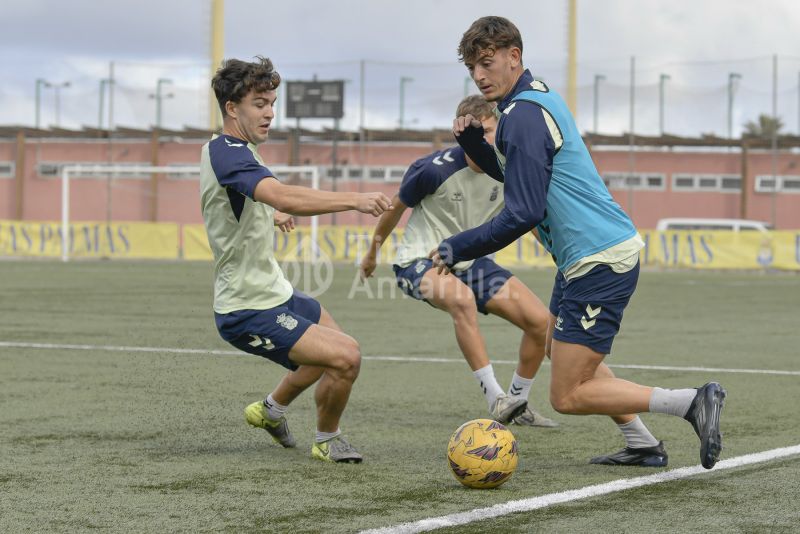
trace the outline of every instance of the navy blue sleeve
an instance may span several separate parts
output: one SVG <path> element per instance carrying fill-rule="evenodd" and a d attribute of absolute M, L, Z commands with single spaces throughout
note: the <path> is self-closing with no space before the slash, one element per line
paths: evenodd
<path fill-rule="evenodd" d="M 269 169 L 258 162 L 246 143 L 233 137 L 223 135 L 213 140 L 209 145 L 209 154 L 210 162 L 218 181 L 221 186 L 230 188 L 252 199 L 256 185 L 264 178 L 274 176 Z"/>
<path fill-rule="evenodd" d="M 400 199 L 407 207 L 414 207 L 425 197 L 434 193 L 449 176 L 466 166 L 463 151 L 457 148 L 437 152 L 416 161 L 409 167 L 405 174 L 398 193 Z"/>
<path fill-rule="evenodd" d="M 462 232 L 444 240 L 440 245 L 438 252 L 448 266 L 464 260 L 474 259 L 501 250 L 532 229 L 545 218 L 546 199 L 552 172 L 555 144 L 545 121 L 541 107 L 529 102 L 518 101 L 509 113 L 502 116 L 496 138 L 497 146 L 506 158 L 504 189 L 505 206 L 497 216 L 481 226 Z"/>
<path fill-rule="evenodd" d="M 455 136 L 456 140 L 469 158 L 485 173 L 494 179 L 503 182 L 503 174 L 501 170 L 493 147 L 485 140 L 483 126 L 477 128 L 471 127 L 466 128 L 459 136 Z"/>

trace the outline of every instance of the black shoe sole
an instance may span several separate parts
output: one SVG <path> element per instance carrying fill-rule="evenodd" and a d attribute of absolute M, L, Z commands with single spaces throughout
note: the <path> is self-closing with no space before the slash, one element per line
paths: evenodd
<path fill-rule="evenodd" d="M 529 403 L 525 402 L 515 409 L 510 415 L 507 420 L 503 421 L 498 419 L 496 421 L 504 425 L 510 425 L 513 421 L 513 419 L 522 414 L 526 409 L 528 404 Z"/>
<path fill-rule="evenodd" d="M 710 469 L 714 467 L 719 458 L 720 454 L 723 449 L 722 442 L 722 436 L 719 430 L 720 424 L 720 416 L 724 403 L 726 392 L 720 385 L 715 383 L 706 389 L 705 396 L 703 400 L 706 404 L 708 421 L 703 433 L 700 437 L 701 441 L 701 448 L 700 453 L 702 466 L 706 469 Z"/>
<path fill-rule="evenodd" d="M 626 448 L 609 455 L 592 458 L 589 463 L 596 465 L 623 466 L 650 467 L 652 468 L 665 467 L 668 465 L 668 457 L 661 441 L 657 446 L 639 449 Z"/>
<path fill-rule="evenodd" d="M 362 463 L 363 459 L 356 459 L 352 458 L 354 459 L 346 459 L 336 460 L 335 463 L 358 464 Z"/>
<path fill-rule="evenodd" d="M 668 463 L 667 459 L 656 458 L 635 462 L 637 463 L 629 463 L 610 461 L 590 461 L 589 463 L 593 465 L 620 466 L 625 467 L 635 467 L 658 468 L 667 467 Z"/>

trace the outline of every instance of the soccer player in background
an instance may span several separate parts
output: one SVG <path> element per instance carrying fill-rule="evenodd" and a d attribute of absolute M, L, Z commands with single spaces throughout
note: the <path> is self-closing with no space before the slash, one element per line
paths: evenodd
<path fill-rule="evenodd" d="M 289 431 L 285 416 L 288 405 L 309 386 L 316 383 L 317 429 L 311 456 L 324 461 L 360 463 L 363 456 L 341 436 L 339 423 L 360 368 L 360 350 L 357 342 L 342 331 L 327 311 L 314 299 L 293 288 L 286 279 L 273 254 L 274 233 L 273 222 L 286 231 L 294 227 L 287 215 L 273 221 L 275 210 L 288 214 L 305 216 L 351 210 L 378 216 L 391 207 L 390 199 L 381 193 L 339 193 L 282 184 L 265 165 L 257 153 L 257 146 L 267 140 L 281 78 L 269 59 L 258 57 L 253 63 L 230 58 L 223 63 L 211 82 L 223 116 L 223 130 L 201 149 L 201 204 L 204 221 L 215 262 L 214 309 L 217 328 L 223 339 L 244 352 L 260 356 L 286 367 L 289 371 L 266 399 L 247 406 L 245 416 L 248 424 L 265 429 L 282 447 L 296 447 L 296 441 Z"/>
<path fill-rule="evenodd" d="M 490 175 L 504 181 L 505 206 L 491 221 L 443 240 L 432 258 L 437 269 L 445 272 L 461 262 L 498 251 L 534 228 L 547 250 L 552 253 L 558 269 L 550 303 L 549 352 L 552 363 L 550 398 L 553 406 L 559 413 L 611 415 L 625 437 L 626 445 L 620 452 L 592 458 L 591 463 L 618 465 L 667 466 L 668 457 L 662 443 L 654 437 L 635 414 L 650 411 L 680 416 L 690 422 L 701 441 L 700 460 L 707 470 L 714 466 L 722 449 L 719 425 L 725 392 L 715 381 L 696 389 L 666 389 L 644 386 L 616 378 L 603 361 L 610 350 L 625 308 L 636 287 L 639 273 L 639 252 L 644 244 L 630 218 L 610 196 L 592 161 L 565 102 L 542 81 L 535 79 L 522 65 L 522 39 L 515 25 L 503 17 L 484 17 L 475 21 L 462 37 L 458 51 L 477 87 L 487 100 L 497 103 L 496 113 L 499 118 L 494 147 L 485 141 L 481 121 L 468 115 L 455 119 L 453 132 L 468 156 Z"/>
<path fill-rule="evenodd" d="M 514 422 L 521 425 L 552 427 L 558 424 L 527 406 L 530 389 L 544 356 L 548 317 L 547 307 L 517 278 L 487 257 L 459 263 L 453 267 L 454 276 L 446 276 L 436 272 L 428 255 L 443 238 L 484 223 L 500 211 L 503 205 L 502 184 L 481 172 L 459 146 L 429 154 L 412 164 L 405 175 L 399 191 L 392 200 L 393 209 L 384 213 L 376 225 L 371 245 L 360 266 L 362 278 L 370 277 L 375 270 L 377 253 L 398 223 L 407 207 L 413 207 L 393 267 L 400 288 L 410 296 L 449 313 L 452 317 L 457 342 L 485 396 L 492 417 L 502 423 Z M 478 325 L 478 312 L 499 316 L 523 330 L 518 363 L 506 394 L 497 381 Z M 479 94 L 464 98 L 457 108 L 457 116 L 472 115 L 482 122 L 486 139 L 492 143 L 496 121 L 491 105 Z"/>

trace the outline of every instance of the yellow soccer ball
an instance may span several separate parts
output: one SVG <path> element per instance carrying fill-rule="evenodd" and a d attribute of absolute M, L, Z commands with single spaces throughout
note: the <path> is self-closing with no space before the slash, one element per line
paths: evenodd
<path fill-rule="evenodd" d="M 518 444 L 510 430 L 500 423 L 487 419 L 476 419 L 463 424 L 452 435 L 448 445 L 447 454 L 449 465 L 456 479 L 467 487 L 483 489 L 497 487 L 506 482 L 513 475 L 518 463 Z"/>

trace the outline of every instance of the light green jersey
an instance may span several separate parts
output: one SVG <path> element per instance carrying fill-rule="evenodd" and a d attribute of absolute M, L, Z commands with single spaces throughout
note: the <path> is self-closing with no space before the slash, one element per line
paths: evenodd
<path fill-rule="evenodd" d="M 485 174 L 472 171 L 467 165 L 463 150 L 457 147 L 432 154 L 415 162 L 408 170 L 401 186 L 399 195 L 403 203 L 413 208 L 393 263 L 404 268 L 421 258 L 427 258 L 430 251 L 438 247 L 442 240 L 453 235 L 485 223 L 495 216 L 504 206 L 502 184 Z M 454 265 L 455 270 L 462 270 L 471 266 L 472 260 Z"/>
<path fill-rule="evenodd" d="M 214 257 L 214 311 L 222 314 L 245 309 L 271 309 L 284 303 L 292 296 L 293 288 L 286 278 L 274 256 L 274 209 L 270 206 L 252 199 L 257 182 L 272 175 L 256 152 L 256 146 L 231 136 L 221 135 L 214 138 L 202 147 L 200 184 L 201 192 L 201 207 L 210 247 Z"/>

